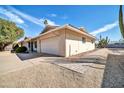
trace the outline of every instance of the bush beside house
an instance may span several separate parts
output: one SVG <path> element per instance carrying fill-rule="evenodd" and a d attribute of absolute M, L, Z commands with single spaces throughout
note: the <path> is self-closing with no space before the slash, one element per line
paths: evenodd
<path fill-rule="evenodd" d="M 14 51 L 20 46 L 17 44 L 13 44 L 13 46 L 12 47 Z"/>
<path fill-rule="evenodd" d="M 25 53 L 27 50 L 28 49 L 24 46 L 20 47 L 18 47 L 15 52 L 18 53 Z"/>

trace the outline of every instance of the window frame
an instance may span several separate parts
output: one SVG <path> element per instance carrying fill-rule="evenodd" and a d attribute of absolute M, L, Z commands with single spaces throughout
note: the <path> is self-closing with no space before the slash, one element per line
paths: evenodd
<path fill-rule="evenodd" d="M 91 40 L 92 45 L 94 42 L 94 40 Z"/>
<path fill-rule="evenodd" d="M 82 43 L 86 43 L 86 38 L 84 37 L 82 37 Z"/>

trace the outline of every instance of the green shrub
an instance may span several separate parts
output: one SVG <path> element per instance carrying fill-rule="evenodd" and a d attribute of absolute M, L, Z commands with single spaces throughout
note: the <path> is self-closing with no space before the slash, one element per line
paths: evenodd
<path fill-rule="evenodd" d="M 16 53 L 23 53 L 27 51 L 27 48 L 24 46 L 20 47 L 19 46 L 16 50 Z"/>
<path fill-rule="evenodd" d="M 13 47 L 13 51 L 14 51 L 20 46 L 17 44 L 13 44 L 12 49 Z"/>

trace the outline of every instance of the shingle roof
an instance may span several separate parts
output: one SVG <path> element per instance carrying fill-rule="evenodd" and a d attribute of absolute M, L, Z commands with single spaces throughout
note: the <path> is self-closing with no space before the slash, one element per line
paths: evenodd
<path fill-rule="evenodd" d="M 83 27 L 79 28 L 74 26 L 70 24 L 68 25 L 75 28 L 88 34 L 88 32 L 86 32 L 86 31 Z"/>
<path fill-rule="evenodd" d="M 57 26 L 47 25 L 40 34 L 47 32 L 50 30 L 54 29 L 60 26 Z"/>

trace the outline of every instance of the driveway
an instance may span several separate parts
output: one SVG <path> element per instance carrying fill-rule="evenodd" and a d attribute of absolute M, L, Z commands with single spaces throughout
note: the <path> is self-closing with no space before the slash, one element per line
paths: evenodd
<path fill-rule="evenodd" d="M 12 71 L 16 71 L 18 69 L 22 69 L 27 66 L 30 66 L 32 64 L 30 63 L 23 63 L 21 59 L 15 54 L 13 53 L 8 52 L 10 51 L 6 51 L 4 52 L 0 52 L 0 75 L 3 74 L 5 74 Z"/>
<path fill-rule="evenodd" d="M 16 54 L 19 59 L 23 61 L 26 60 L 38 58 L 43 58 L 41 59 L 45 58 L 52 57 L 50 58 L 56 57 L 56 58 L 60 56 L 44 53 L 38 53 L 34 52 L 32 53 L 18 53 Z"/>
<path fill-rule="evenodd" d="M 6 72 L 10 71 L 10 69 L 17 67 L 19 65 L 21 65 L 21 61 L 15 54 L 11 54 L 11 53 L 7 51 L 5 52 L 0 52 L 0 74 Z"/>

